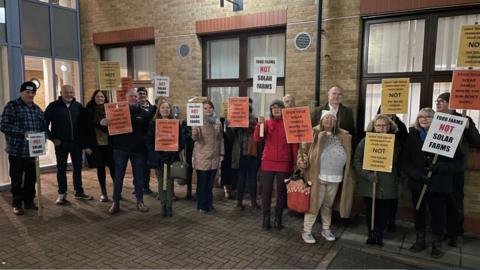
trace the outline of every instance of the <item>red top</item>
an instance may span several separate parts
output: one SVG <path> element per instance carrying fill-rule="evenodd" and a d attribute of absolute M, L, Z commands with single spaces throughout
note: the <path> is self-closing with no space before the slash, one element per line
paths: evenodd
<path fill-rule="evenodd" d="M 283 119 L 278 119 L 266 120 L 264 126 L 264 137 L 260 138 L 260 124 L 256 125 L 254 133 L 254 140 L 257 142 L 264 140 L 265 142 L 261 162 L 261 171 L 267 171 L 292 173 L 296 163 L 299 144 L 288 144 L 284 127 Z"/>

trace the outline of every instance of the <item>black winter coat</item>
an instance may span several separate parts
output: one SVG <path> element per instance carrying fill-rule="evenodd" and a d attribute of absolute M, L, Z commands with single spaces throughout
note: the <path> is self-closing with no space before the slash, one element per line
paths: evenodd
<path fill-rule="evenodd" d="M 109 166 L 113 166 L 113 158 L 112 139 L 109 135 L 108 140 L 108 145 L 106 145 L 108 152 L 108 156 L 106 160 L 102 160 L 102 157 L 97 140 L 96 129 L 99 129 L 104 132 L 108 134 L 108 129 L 106 126 L 102 126 L 99 122 L 95 122 L 95 111 L 94 107 L 92 103 L 88 103 L 85 108 L 86 122 L 85 126 L 86 142 L 86 148 L 90 148 L 94 153 L 91 155 L 86 155 L 87 160 L 89 167 L 97 168 L 105 165 Z"/>
<path fill-rule="evenodd" d="M 113 140 L 113 149 L 115 149 L 127 152 L 138 153 L 146 153 L 146 135 L 148 130 L 149 122 L 151 118 L 150 113 L 142 109 L 137 105 L 129 106 L 132 125 L 133 132 L 131 133 L 116 135 L 111 137 Z"/>
<path fill-rule="evenodd" d="M 410 189 L 421 190 L 423 185 L 422 176 L 428 173 L 425 169 L 425 167 L 430 165 L 433 160 L 434 154 L 422 151 L 423 143 L 420 138 L 420 133 L 416 128 L 411 127 L 403 148 L 400 159 L 402 169 L 405 175 L 407 175 Z M 464 155 L 459 146 L 453 158 L 450 158 L 439 155 L 435 166 L 432 172 L 430 184 L 428 188 L 429 192 L 452 192 L 453 188 L 454 174 L 463 170 L 464 162 Z"/>
<path fill-rule="evenodd" d="M 83 106 L 78 102 L 74 98 L 69 107 L 64 102 L 60 96 L 56 101 L 51 102 L 47 107 L 45 111 L 46 126 L 50 126 L 48 132 L 48 139 L 52 140 L 57 139 L 68 142 L 72 142 L 84 148 L 86 144 L 85 135 L 85 112 Z"/>

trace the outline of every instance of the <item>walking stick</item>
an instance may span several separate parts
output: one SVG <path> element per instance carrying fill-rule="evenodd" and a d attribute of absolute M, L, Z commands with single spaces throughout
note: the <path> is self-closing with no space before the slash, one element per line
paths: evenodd
<path fill-rule="evenodd" d="M 372 185 L 372 204 L 371 221 L 371 229 L 373 232 L 374 228 L 375 212 L 376 190 L 376 182 L 373 182 Z M 378 181 L 377 172 L 374 172 L 374 176 L 377 181 Z"/>
<path fill-rule="evenodd" d="M 416 205 L 416 210 L 419 210 L 421 203 L 423 199 L 425 193 L 427 189 L 427 185 L 425 183 L 422 188 L 422 190 L 419 198 Z M 434 159 L 433 157 L 432 165 L 435 165 L 437 161 L 438 157 L 438 154 L 435 154 Z M 432 171 L 428 171 L 427 177 L 430 178 L 432 174 Z"/>
<path fill-rule="evenodd" d="M 37 190 L 38 209 L 38 216 L 41 217 L 42 215 L 42 207 L 41 198 L 42 194 L 41 189 L 40 170 L 39 165 L 39 157 L 35 157 L 35 168 L 36 172 Z"/>

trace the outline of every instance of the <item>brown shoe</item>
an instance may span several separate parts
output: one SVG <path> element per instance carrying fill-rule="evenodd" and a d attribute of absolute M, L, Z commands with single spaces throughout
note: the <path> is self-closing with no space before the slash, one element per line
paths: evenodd
<path fill-rule="evenodd" d="M 137 202 L 137 210 L 141 212 L 148 212 L 149 210 L 150 209 L 146 206 L 145 206 L 143 202 L 139 202 L 138 204 Z"/>
<path fill-rule="evenodd" d="M 109 210 L 109 212 L 112 216 L 113 215 L 119 212 L 120 208 L 118 203 L 113 203 Z"/>

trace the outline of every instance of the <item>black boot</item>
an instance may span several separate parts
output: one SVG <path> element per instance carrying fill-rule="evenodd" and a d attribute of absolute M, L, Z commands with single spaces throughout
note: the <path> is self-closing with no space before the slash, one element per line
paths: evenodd
<path fill-rule="evenodd" d="M 168 217 L 172 217 L 173 215 L 173 211 L 172 207 L 166 207 L 166 216 Z"/>
<path fill-rule="evenodd" d="M 376 240 L 374 232 L 371 230 L 369 230 L 368 237 L 367 241 L 366 239 L 366 244 L 371 245 L 372 245 L 376 244 Z"/>
<path fill-rule="evenodd" d="M 161 213 L 162 217 L 167 217 L 167 209 L 165 205 L 162 205 L 161 209 Z"/>
<path fill-rule="evenodd" d="M 283 211 L 277 211 L 276 209 L 275 213 L 274 228 L 278 229 L 279 230 L 283 229 L 284 227 L 282 223 L 282 221 Z"/>
<path fill-rule="evenodd" d="M 270 216 L 270 211 L 264 211 L 263 213 L 263 217 L 262 228 L 265 230 L 269 230 L 271 229 Z"/>
<path fill-rule="evenodd" d="M 442 245 L 442 235 L 434 235 L 432 241 L 432 249 L 431 256 L 434 258 L 439 258 L 443 257 L 444 253 L 441 249 Z"/>
<path fill-rule="evenodd" d="M 384 245 L 383 238 L 383 231 L 375 231 L 375 244 L 381 247 L 385 246 Z"/>
<path fill-rule="evenodd" d="M 409 250 L 412 252 L 417 253 L 425 249 L 426 247 L 425 232 L 417 232 L 416 236 L 416 240 L 414 244 L 411 246 Z"/>

